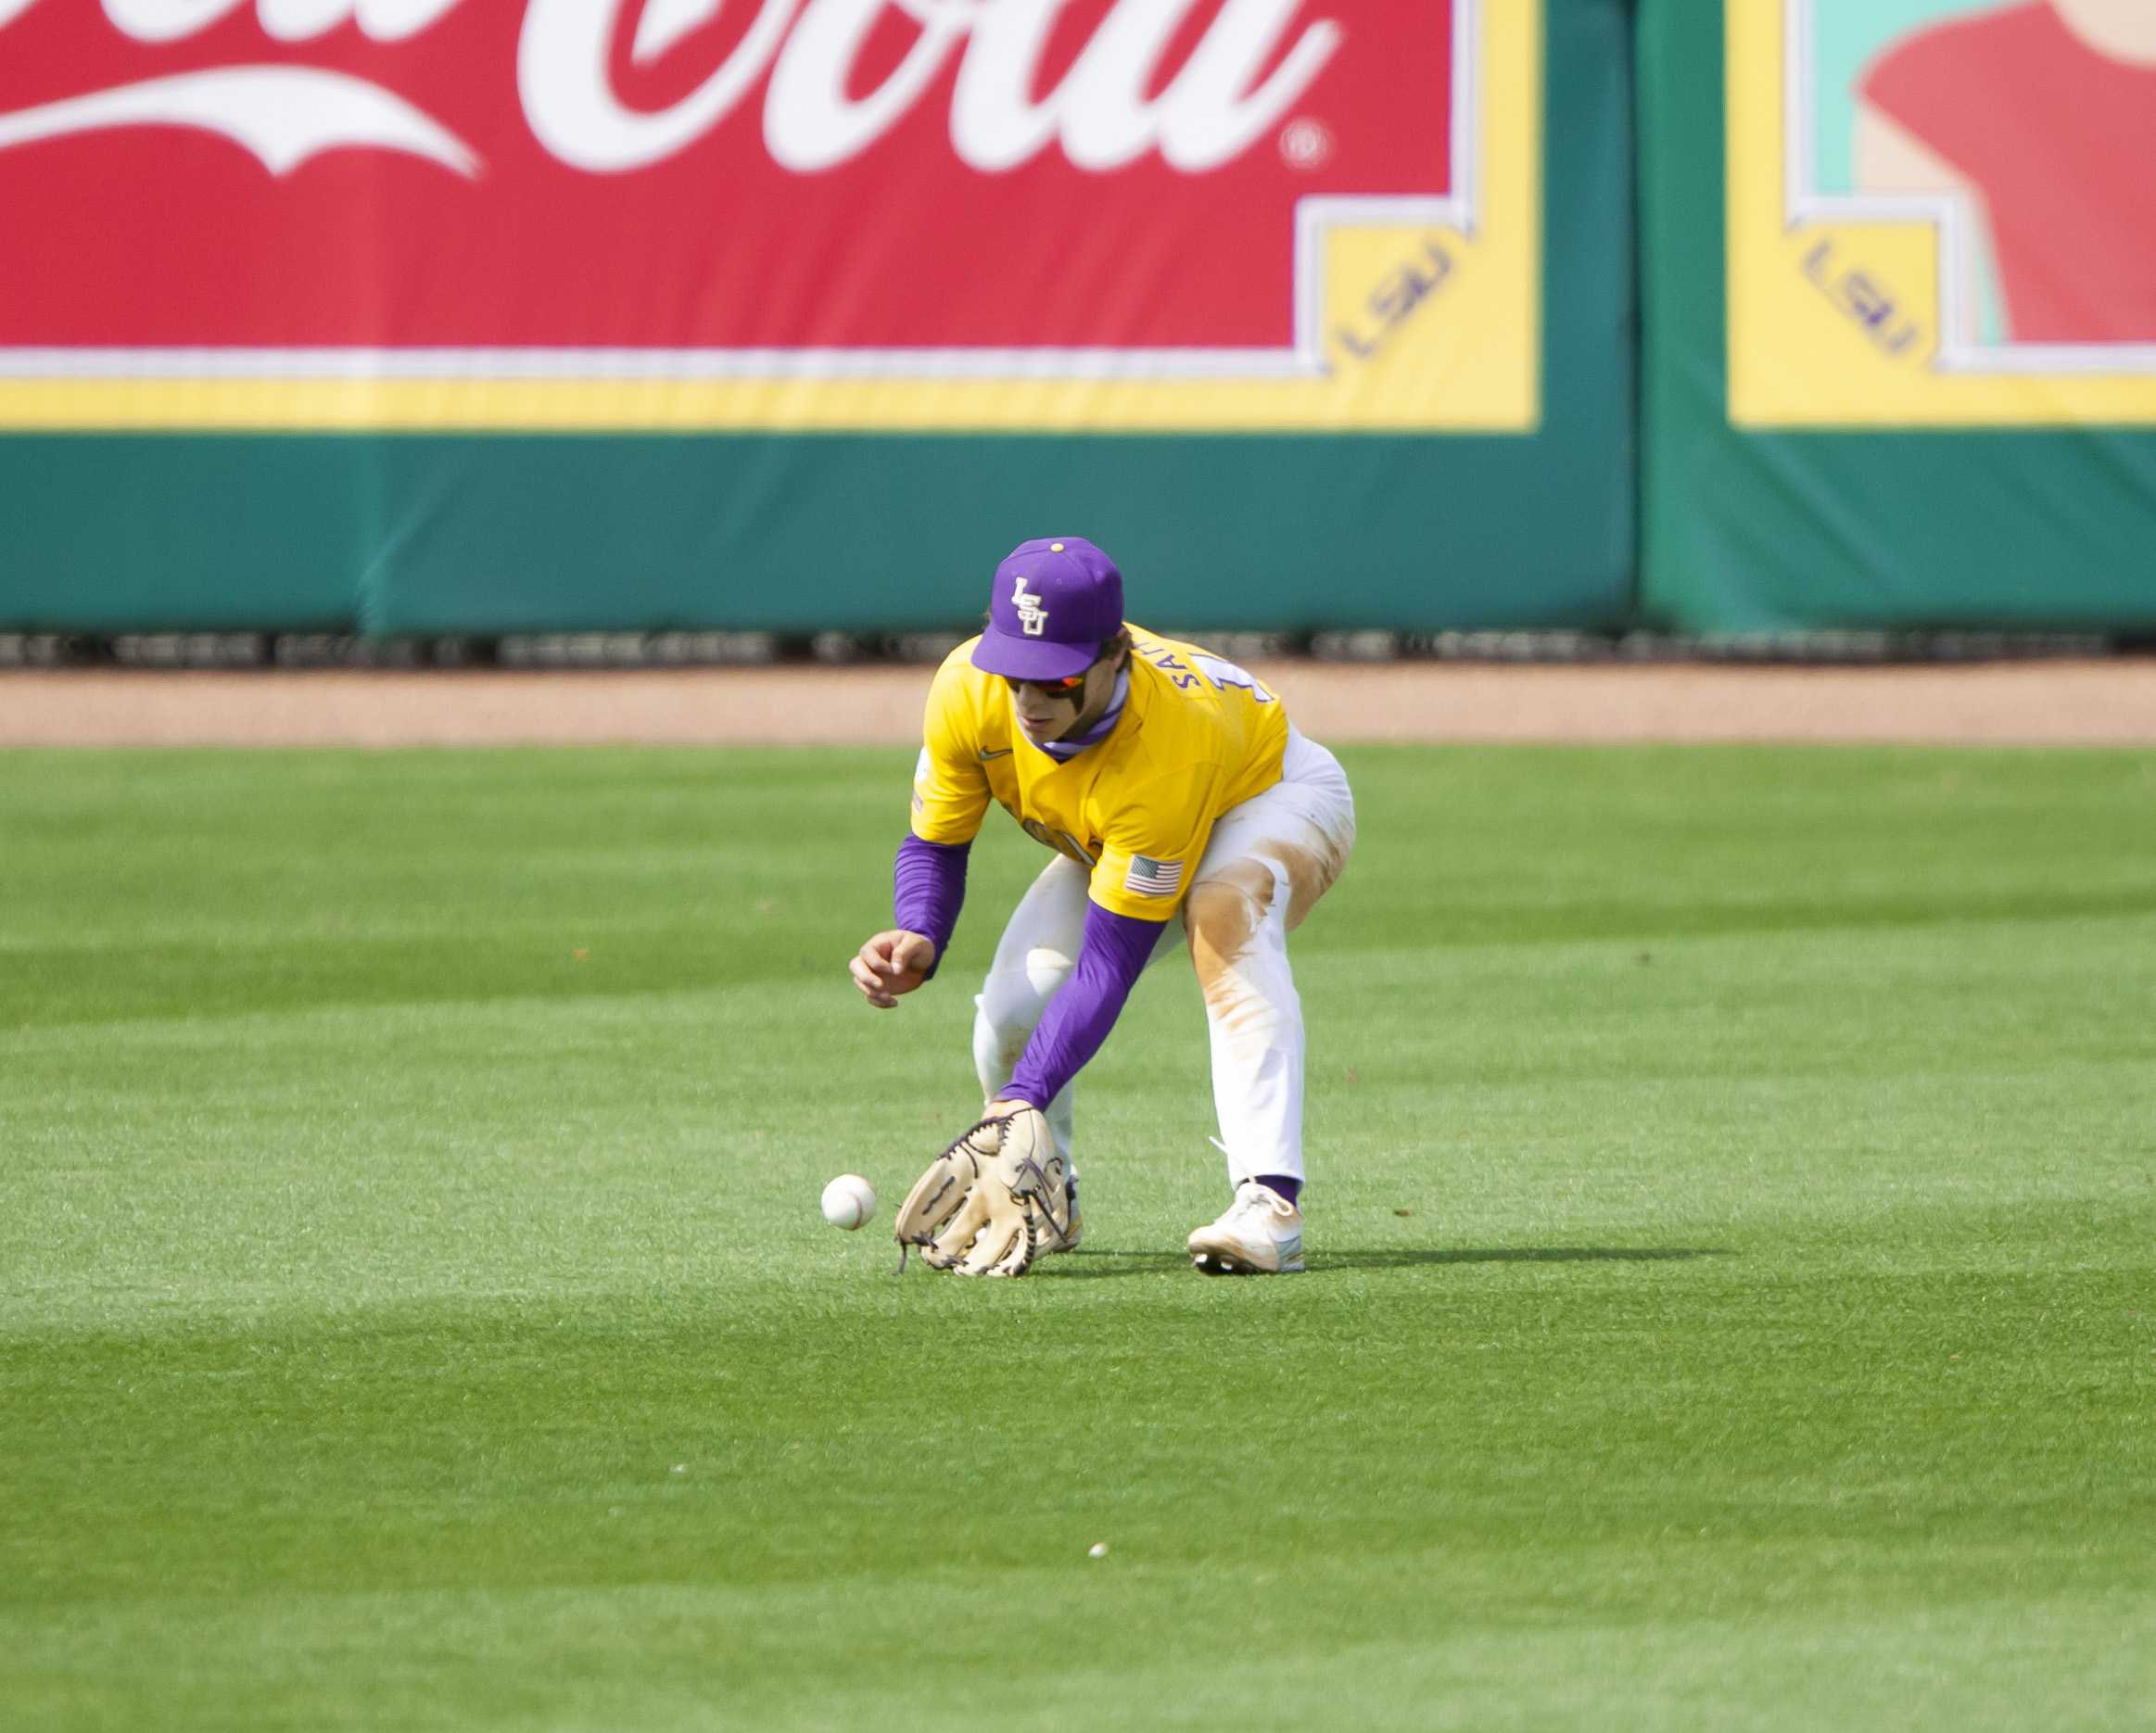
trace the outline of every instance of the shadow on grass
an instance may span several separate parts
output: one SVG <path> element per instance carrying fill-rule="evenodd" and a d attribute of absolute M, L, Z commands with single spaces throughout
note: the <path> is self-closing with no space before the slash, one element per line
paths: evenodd
<path fill-rule="evenodd" d="M 1731 1255 L 1720 1248 L 1556 1246 L 1495 1248 L 1389 1248 L 1370 1251 L 1314 1252 L 1310 1255 L 1310 1269 L 1314 1271 L 1322 1268 L 1378 1268 L 1474 1263 L 1654 1262 L 1684 1260 Z"/>
<path fill-rule="evenodd" d="M 1495 1248 L 1398 1247 L 1371 1250 L 1313 1251 L 1309 1256 L 1307 1273 L 1321 1274 L 1330 1271 L 1482 1263 L 1654 1262 L 1686 1260 L 1731 1255 L 1718 1248 L 1562 1246 Z M 1182 1252 L 1127 1252 L 1083 1247 L 1073 1252 L 1039 1260 L 1031 1274 L 1050 1279 L 1096 1279 L 1160 1273 L 1189 1268 L 1188 1254 Z"/>

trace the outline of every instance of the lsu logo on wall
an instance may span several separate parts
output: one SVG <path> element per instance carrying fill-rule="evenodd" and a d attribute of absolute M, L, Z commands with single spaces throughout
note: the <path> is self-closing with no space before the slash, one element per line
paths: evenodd
<path fill-rule="evenodd" d="M 1728 65 L 1728 261 L 1730 417 L 1744 427 L 2156 424 L 2156 5 L 2135 0 L 1725 0 Z"/>
<path fill-rule="evenodd" d="M 1531 429 L 1539 417 L 1541 0 L 0 0 L 0 222 L 18 264 L 0 277 L 0 427 L 785 428 L 1087 430 Z"/>

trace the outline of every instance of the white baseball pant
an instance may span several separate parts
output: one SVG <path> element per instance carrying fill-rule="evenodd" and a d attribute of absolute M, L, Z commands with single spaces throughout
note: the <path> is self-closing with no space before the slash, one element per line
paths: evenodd
<path fill-rule="evenodd" d="M 1303 1178 L 1304 1023 L 1287 957 L 1287 938 L 1343 870 L 1355 839 L 1354 802 L 1345 775 L 1334 754 L 1290 727 L 1280 782 L 1224 814 L 1211 833 L 1179 915 L 1166 923 L 1147 968 L 1186 944 L 1200 983 L 1208 1018 L 1215 1108 L 1231 1184 L 1262 1173 Z M 1047 865 L 1019 902 L 1001 937 L 977 1003 L 972 1052 L 984 1099 L 1007 1083 L 1048 1004 L 1074 971 L 1087 905 L 1088 868 L 1059 855 Z M 1072 1082 L 1045 1109 L 1065 1157 L 1072 1155 Z"/>

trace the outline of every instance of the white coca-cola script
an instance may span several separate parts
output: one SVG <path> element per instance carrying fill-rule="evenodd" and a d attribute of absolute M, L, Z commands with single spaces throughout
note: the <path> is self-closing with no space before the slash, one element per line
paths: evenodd
<path fill-rule="evenodd" d="M 909 112 L 956 57 L 948 139 L 958 160 L 983 173 L 1013 170 L 1055 144 L 1078 169 L 1108 172 L 1154 152 L 1177 171 L 1198 174 L 1237 159 L 1308 91 L 1344 40 L 1338 23 L 1311 20 L 1284 50 L 1305 0 L 1225 0 L 1164 89 L 1145 94 L 1199 0 L 1117 0 L 1050 92 L 1035 95 L 1036 72 L 1065 0 L 765 0 L 723 60 L 682 99 L 660 110 L 623 103 L 607 67 L 626 0 L 528 0 L 518 40 L 515 82 L 531 134 L 560 162 L 590 174 L 628 173 L 674 156 L 711 132 L 764 80 L 763 145 L 779 167 L 803 175 L 834 168 L 869 150 Z M 481 157 L 448 122 L 382 85 L 340 70 L 281 65 L 235 65 L 124 83 L 0 114 L 0 150 L 83 133 L 150 125 L 181 125 L 222 134 L 281 175 L 326 149 L 359 146 L 411 154 L 468 177 L 482 171 Z M 419 38 L 460 0 L 251 0 L 261 32 L 278 44 L 307 44 L 349 23 L 377 44 Z M 250 0 L 101 0 L 112 28 L 146 45 L 182 42 L 242 9 Z M 718 18 L 726 0 L 644 0 L 629 51 L 632 62 L 651 63 Z M 855 65 L 872 32 L 895 11 L 918 32 L 897 66 L 867 95 L 849 95 Z M 0 32 L 34 6 L 58 0 L 0 0 Z"/>

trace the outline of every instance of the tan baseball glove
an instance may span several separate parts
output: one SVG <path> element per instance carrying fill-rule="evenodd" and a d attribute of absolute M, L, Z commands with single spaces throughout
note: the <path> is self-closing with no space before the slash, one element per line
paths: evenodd
<path fill-rule="evenodd" d="M 1026 1107 L 1008 1116 L 982 1119 L 959 1137 L 919 1178 L 897 1212 L 895 1230 L 903 1270 L 908 1250 L 918 1247 L 932 1268 L 969 1276 L 1016 1276 L 1023 1274 L 1042 1252 L 1062 1248 L 1075 1240 L 1067 1191 L 1067 1165 L 1040 1110 Z"/>

